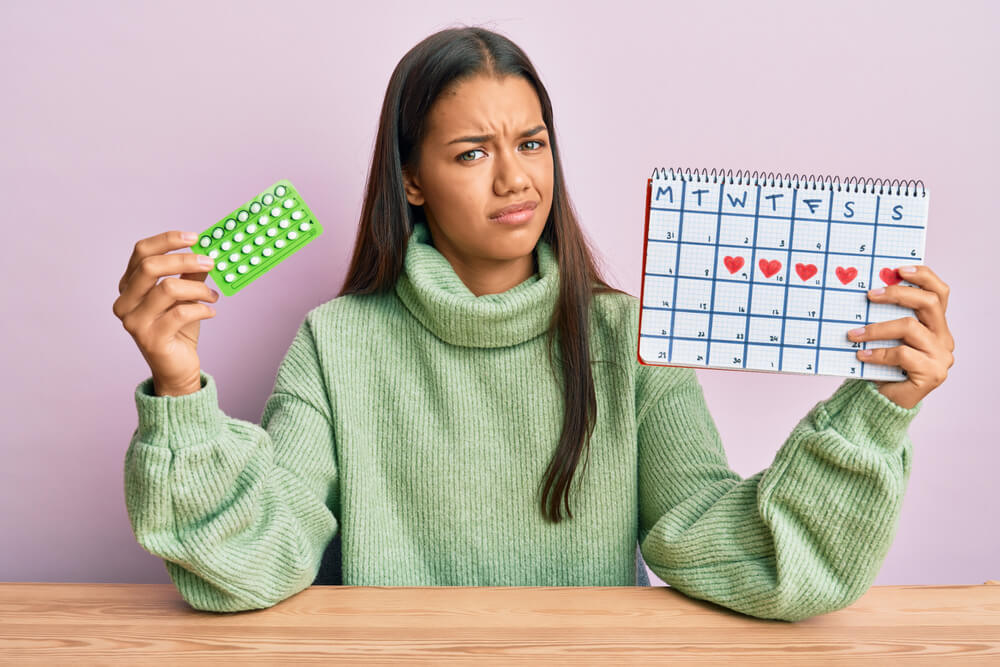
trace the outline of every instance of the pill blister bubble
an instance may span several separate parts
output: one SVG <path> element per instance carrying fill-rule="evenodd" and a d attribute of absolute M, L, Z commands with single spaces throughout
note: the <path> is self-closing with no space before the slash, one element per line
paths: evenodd
<path fill-rule="evenodd" d="M 245 238 L 243 233 L 241 232 L 237 232 L 233 237 L 233 241 L 237 243 L 241 242 Z"/>
<path fill-rule="evenodd" d="M 261 260 L 259 256 L 255 256 L 250 259 L 250 263 L 255 266 L 259 264 L 260 264 Z"/>
<path fill-rule="evenodd" d="M 228 251 L 232 248 L 232 243 L 228 240 L 226 240 L 220 246 L 222 251 Z"/>
<path fill-rule="evenodd" d="M 294 240 L 298 237 L 298 233 L 295 231 L 290 231 L 287 236 L 289 240 Z"/>
<path fill-rule="evenodd" d="M 231 231 L 236 227 L 236 221 L 232 219 L 228 219 L 225 224 L 225 226 L 226 230 Z"/>
<path fill-rule="evenodd" d="M 274 197 L 269 193 L 268 193 L 263 196 L 262 200 L 265 206 L 266 205 L 270 205 L 274 202 Z"/>
<path fill-rule="evenodd" d="M 230 282 L 230 283 L 234 281 L 236 277 L 234 273 L 230 273 L 225 276 L 225 277 L 226 282 Z"/>
<path fill-rule="evenodd" d="M 224 261 L 220 261 L 216 266 L 216 269 L 220 271 L 224 270 L 228 267 L 228 263 Z"/>
<path fill-rule="evenodd" d="M 310 228 L 310 224 L 307 222 L 302 222 L 299 227 L 300 231 L 307 232 Z"/>
<path fill-rule="evenodd" d="M 283 185 L 279 185 L 275 190 L 275 194 L 279 197 L 280 197 L 284 196 L 286 192 L 286 188 Z"/>
<path fill-rule="evenodd" d="M 222 229 L 220 228 L 216 228 L 212 231 L 212 236 L 216 239 L 221 239 L 224 233 Z"/>
<path fill-rule="evenodd" d="M 256 201 L 252 203 L 250 207 L 250 211 L 255 214 L 259 212 L 262 209 L 261 204 Z"/>
<path fill-rule="evenodd" d="M 271 216 L 276 218 L 281 216 L 282 214 L 282 209 L 278 207 L 276 207 L 271 209 Z"/>
<path fill-rule="evenodd" d="M 283 229 L 289 228 L 288 227 L 290 223 L 288 219 L 284 219 L 279 222 L 279 226 Z"/>
<path fill-rule="evenodd" d="M 247 266 L 245 265 L 240 265 L 237 269 L 238 273 L 245 274 L 249 270 Z"/>
<path fill-rule="evenodd" d="M 271 228 L 266 231 L 268 237 L 273 237 L 277 234 L 277 230 L 275 228 Z"/>
<path fill-rule="evenodd" d="M 288 198 L 290 199 L 286 199 L 283 203 L 284 208 L 290 208 L 294 207 L 295 203 L 294 199 Z"/>
<path fill-rule="evenodd" d="M 234 263 L 239 261 L 240 259 L 240 254 L 238 253 L 234 253 L 229 256 L 229 260 Z"/>
<path fill-rule="evenodd" d="M 296 211 L 291 214 L 292 219 L 297 220 L 301 219 L 304 215 L 305 214 L 301 211 Z"/>
<path fill-rule="evenodd" d="M 213 249 L 209 252 L 209 256 L 213 259 L 217 258 L 219 255 L 219 250 L 217 249 Z"/>
<path fill-rule="evenodd" d="M 211 243 L 211 239 L 208 237 L 202 237 L 200 241 L 200 246 L 203 247 L 207 247 L 212 244 Z"/>
<path fill-rule="evenodd" d="M 244 255 L 250 254 L 253 250 L 253 246 L 249 244 L 245 244 L 241 249 Z"/>
<path fill-rule="evenodd" d="M 251 223 L 251 224 L 247 226 L 246 230 L 246 233 L 251 235 L 255 233 L 257 229 L 256 225 Z"/>
<path fill-rule="evenodd" d="M 261 226 L 265 226 L 270 222 L 270 218 L 266 215 L 262 215 L 258 220 L 258 221 Z"/>
<path fill-rule="evenodd" d="M 240 211 L 237 217 L 239 221 L 244 222 L 249 218 L 249 214 L 245 211 Z"/>
<path fill-rule="evenodd" d="M 275 242 L 275 247 L 281 249 L 279 248 L 283 248 L 286 244 L 285 240 L 284 239 L 280 239 Z"/>
<path fill-rule="evenodd" d="M 273 250 L 270 248 L 265 248 L 262 252 L 262 253 L 265 257 L 269 257 L 273 254 Z"/>
<path fill-rule="evenodd" d="M 254 243 L 259 246 L 263 244 L 266 240 L 266 239 L 263 235 L 259 235 L 261 236 L 257 236 L 254 240 Z"/>

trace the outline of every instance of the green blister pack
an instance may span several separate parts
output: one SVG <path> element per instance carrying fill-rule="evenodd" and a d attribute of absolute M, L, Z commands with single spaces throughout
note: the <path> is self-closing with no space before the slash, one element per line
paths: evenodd
<path fill-rule="evenodd" d="M 191 248 L 192 252 L 210 257 L 216 262 L 209 274 L 222 293 L 230 297 L 249 285 L 320 235 L 323 229 L 290 181 L 280 180 L 200 233 L 198 239 Z"/>

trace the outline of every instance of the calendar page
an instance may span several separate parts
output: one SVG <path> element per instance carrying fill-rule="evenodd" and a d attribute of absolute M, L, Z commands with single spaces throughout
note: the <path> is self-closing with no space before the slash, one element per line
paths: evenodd
<path fill-rule="evenodd" d="M 916 287 L 900 278 L 897 267 L 923 263 L 929 193 L 912 182 L 839 180 L 738 173 L 685 172 L 662 169 L 647 181 L 638 360 L 644 364 L 825 375 L 887 380 L 906 379 L 901 367 L 862 362 L 856 355 L 858 348 L 895 347 L 901 340 L 852 342 L 846 331 L 872 323 L 916 315 L 910 308 L 871 302 L 866 291 L 893 283 Z"/>

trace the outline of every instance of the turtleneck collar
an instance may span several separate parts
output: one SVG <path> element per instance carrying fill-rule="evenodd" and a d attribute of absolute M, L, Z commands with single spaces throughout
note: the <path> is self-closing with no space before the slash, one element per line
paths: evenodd
<path fill-rule="evenodd" d="M 559 271 L 554 251 L 546 241 L 540 239 L 534 248 L 539 272 L 504 292 L 477 297 L 467 288 L 444 255 L 431 245 L 430 232 L 425 222 L 417 222 L 408 241 L 403 269 L 395 285 L 395 291 L 408 310 L 429 330 L 446 343 L 462 346 L 486 348 L 512 346 L 534 338 L 547 331 L 559 292 Z"/>

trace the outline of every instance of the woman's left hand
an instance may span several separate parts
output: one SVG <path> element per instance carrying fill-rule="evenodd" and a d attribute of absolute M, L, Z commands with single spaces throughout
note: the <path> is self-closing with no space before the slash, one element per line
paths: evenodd
<path fill-rule="evenodd" d="M 924 396 L 944 382 L 953 363 L 954 341 L 947 324 L 945 316 L 950 289 L 926 264 L 913 267 L 898 267 L 900 276 L 918 287 L 913 287 L 899 284 L 886 286 L 883 291 L 873 290 L 868 292 L 868 298 L 877 303 L 893 303 L 913 309 L 918 318 L 906 317 L 867 325 L 861 335 L 847 334 L 851 340 L 860 341 L 883 339 L 900 339 L 904 344 L 893 347 L 859 350 L 856 357 L 864 362 L 899 366 L 907 372 L 907 380 L 874 382 L 880 392 L 899 405 L 908 409 L 914 407 Z M 914 268 L 914 272 L 906 272 L 906 268 Z"/>

